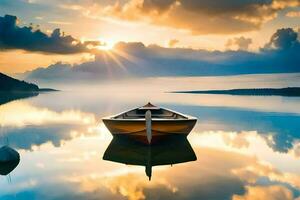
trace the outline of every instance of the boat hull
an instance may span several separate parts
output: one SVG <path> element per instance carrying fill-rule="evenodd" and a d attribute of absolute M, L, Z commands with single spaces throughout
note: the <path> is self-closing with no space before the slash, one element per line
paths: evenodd
<path fill-rule="evenodd" d="M 155 143 L 169 136 L 179 135 L 183 136 L 187 136 L 191 131 L 195 125 L 197 119 L 186 119 L 182 120 L 152 120 L 152 139 L 151 143 Z M 146 125 L 145 120 L 121 120 L 107 119 L 103 119 L 104 123 L 109 130 L 113 136 L 127 136 L 135 139 L 144 143 L 148 143 L 146 129 Z"/>

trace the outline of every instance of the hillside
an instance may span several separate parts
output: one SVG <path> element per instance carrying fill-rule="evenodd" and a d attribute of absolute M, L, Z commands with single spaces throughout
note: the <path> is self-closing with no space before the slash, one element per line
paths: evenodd
<path fill-rule="evenodd" d="M 2 73 L 0 73 L 0 92 L 32 92 L 39 91 L 39 87 L 37 85 L 30 83 L 26 83 L 28 82 L 18 80 L 8 76 Z"/>

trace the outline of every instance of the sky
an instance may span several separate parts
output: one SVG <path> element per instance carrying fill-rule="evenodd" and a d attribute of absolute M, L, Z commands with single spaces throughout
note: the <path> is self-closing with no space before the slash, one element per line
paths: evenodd
<path fill-rule="evenodd" d="M 214 1 L 200 0 L 75 0 L 0 0 L 0 71 L 9 74 L 24 74 L 34 80 L 39 79 L 45 79 L 44 74 L 48 74 L 48 78 L 55 75 L 70 76 L 80 79 L 90 77 L 87 73 L 99 72 L 102 79 L 105 70 L 105 77 L 116 76 L 124 72 L 131 75 L 167 76 L 186 75 L 215 75 L 280 72 L 300 72 L 299 59 L 289 59 L 288 54 L 299 54 L 300 0 L 218 0 Z M 147 68 L 142 70 L 132 66 L 142 64 Z M 231 69 L 215 69 L 225 65 Z M 254 66 L 266 68 L 252 70 Z M 274 63 L 278 65 L 271 69 Z M 234 67 L 230 63 L 237 63 Z M 176 66 L 170 69 L 169 65 Z M 77 71 L 84 72 L 79 75 Z M 247 68 L 242 70 L 243 65 Z"/>

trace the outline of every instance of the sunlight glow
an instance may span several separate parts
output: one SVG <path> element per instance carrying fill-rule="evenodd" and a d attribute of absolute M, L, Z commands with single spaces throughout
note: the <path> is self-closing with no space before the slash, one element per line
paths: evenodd
<path fill-rule="evenodd" d="M 99 42 L 100 40 L 103 44 L 97 47 L 99 50 L 109 51 L 112 50 L 116 42 L 111 40 L 100 38 L 99 37 Z"/>

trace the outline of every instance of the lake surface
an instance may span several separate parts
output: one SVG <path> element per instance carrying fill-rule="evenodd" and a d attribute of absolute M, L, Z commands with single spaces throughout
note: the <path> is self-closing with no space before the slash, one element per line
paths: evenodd
<path fill-rule="evenodd" d="M 129 89 L 121 83 L 86 89 L 82 88 L 76 90 L 72 89 L 59 92 L 41 94 L 35 97 L 13 101 L 0 105 L 1 134 L 0 139 L 1 145 L 8 144 L 20 153 L 21 160 L 16 169 L 7 176 L 0 176 L 0 199 L 118 199 L 185 199 L 236 200 L 259 199 L 297 199 L 300 195 L 300 97 L 209 95 L 164 93 L 169 90 L 196 89 L 234 88 L 238 85 L 248 86 L 299 86 L 299 79 L 295 78 L 288 81 L 283 78 L 265 79 L 239 78 L 235 77 L 223 84 L 225 78 L 219 78 L 218 84 L 200 87 L 201 83 L 215 83 L 215 80 L 177 79 L 173 86 L 170 80 L 163 79 L 155 80 L 149 79 L 134 89 Z M 152 162 L 157 162 L 170 163 L 183 160 L 183 163 L 153 166 L 150 181 L 146 167 L 129 164 L 137 157 L 130 157 L 132 148 L 125 145 L 124 149 L 129 152 L 122 162 L 114 162 L 106 159 L 116 160 L 118 143 L 111 143 L 113 138 L 101 121 L 102 117 L 124 111 L 133 107 L 144 105 L 147 101 L 199 118 L 187 141 L 176 146 L 168 145 L 149 151 L 158 157 L 151 157 Z M 140 148 L 137 153 L 147 163 L 149 150 Z M 110 152 L 103 161 L 104 153 L 110 145 Z M 161 81 L 173 87 L 159 86 Z M 135 80 L 131 85 L 139 83 Z"/>

